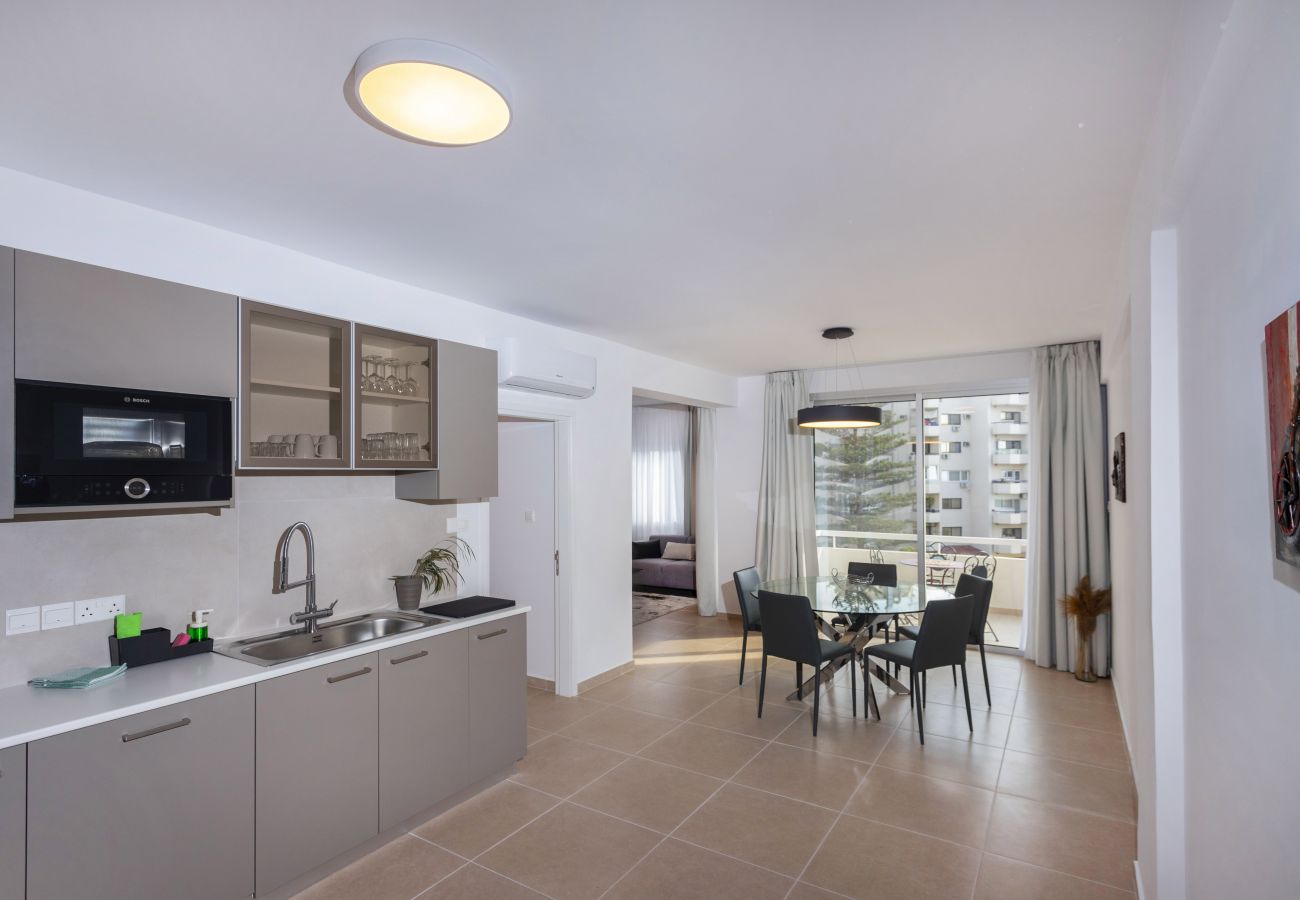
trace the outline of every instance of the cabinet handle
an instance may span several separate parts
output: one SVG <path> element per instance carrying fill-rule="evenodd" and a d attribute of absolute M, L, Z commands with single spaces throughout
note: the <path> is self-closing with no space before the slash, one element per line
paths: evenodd
<path fill-rule="evenodd" d="M 373 670 L 369 667 L 364 667 L 362 669 L 341 675 L 335 676 L 327 677 L 327 683 L 334 684 L 349 679 L 367 674 Z"/>
<path fill-rule="evenodd" d="M 126 743 L 190 725 L 192 719 L 185 717 L 178 721 L 148 729 L 143 731 L 122 735 L 122 741 Z"/>
<path fill-rule="evenodd" d="M 390 660 L 391 665 L 395 665 L 415 660 L 427 656 L 429 651 L 425 650 L 421 650 L 419 652 L 403 657 Z"/>
<path fill-rule="evenodd" d="M 508 629 L 503 628 L 484 634 L 478 635 L 477 639 L 481 641 L 508 633 Z"/>

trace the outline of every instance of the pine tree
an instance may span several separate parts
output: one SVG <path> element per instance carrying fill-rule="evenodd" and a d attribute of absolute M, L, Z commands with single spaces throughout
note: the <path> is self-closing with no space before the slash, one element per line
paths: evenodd
<path fill-rule="evenodd" d="M 912 428 L 907 416 L 886 411 L 879 427 L 835 430 L 819 433 L 815 446 L 815 465 L 817 472 L 817 511 L 820 527 L 838 530 L 868 532 L 913 533 L 915 529 L 914 455 L 898 453 L 898 449 L 913 442 Z"/>

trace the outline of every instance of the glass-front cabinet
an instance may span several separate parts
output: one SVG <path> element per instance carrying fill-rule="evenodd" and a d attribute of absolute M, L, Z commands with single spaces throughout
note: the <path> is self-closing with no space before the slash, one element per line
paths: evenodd
<path fill-rule="evenodd" d="M 353 370 L 355 396 L 354 457 L 356 467 L 411 470 L 436 468 L 437 340 L 361 325 L 356 325 Z"/>
<path fill-rule="evenodd" d="M 241 307 L 241 364 L 242 386 L 240 458 L 241 468 L 345 469 L 351 467 L 351 401 L 350 366 L 351 326 L 348 322 L 244 300 Z"/>

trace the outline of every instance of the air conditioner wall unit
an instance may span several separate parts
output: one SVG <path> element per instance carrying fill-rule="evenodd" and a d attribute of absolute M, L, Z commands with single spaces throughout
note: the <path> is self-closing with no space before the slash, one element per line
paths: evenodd
<path fill-rule="evenodd" d="M 501 386 L 577 398 L 590 397 L 596 390 L 596 361 L 594 357 L 555 348 L 521 342 L 511 337 L 498 345 L 498 381 Z"/>

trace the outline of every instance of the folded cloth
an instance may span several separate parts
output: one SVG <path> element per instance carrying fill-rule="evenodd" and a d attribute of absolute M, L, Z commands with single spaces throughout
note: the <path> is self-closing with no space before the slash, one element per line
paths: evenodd
<path fill-rule="evenodd" d="M 127 669 L 126 664 L 104 667 L 79 667 L 67 670 L 48 676 L 33 678 L 28 683 L 35 687 L 65 689 L 87 689 L 110 681 L 122 675 Z"/>

